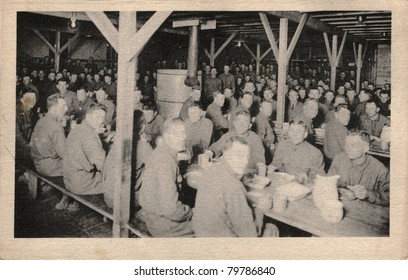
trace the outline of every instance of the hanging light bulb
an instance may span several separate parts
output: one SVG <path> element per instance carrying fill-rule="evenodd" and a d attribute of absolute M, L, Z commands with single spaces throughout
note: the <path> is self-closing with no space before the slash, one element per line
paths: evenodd
<path fill-rule="evenodd" d="M 70 19 L 69 27 L 73 29 L 77 28 L 77 14 L 78 13 L 74 12 L 73 11 L 72 16 Z"/>

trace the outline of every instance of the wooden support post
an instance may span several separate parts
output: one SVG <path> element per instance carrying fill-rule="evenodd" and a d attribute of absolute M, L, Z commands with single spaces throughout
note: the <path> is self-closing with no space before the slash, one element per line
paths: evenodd
<path fill-rule="evenodd" d="M 213 67 L 214 67 L 215 63 L 215 57 L 214 59 L 215 51 L 215 38 L 213 37 L 211 38 L 210 53 L 210 66 Z"/>
<path fill-rule="evenodd" d="M 139 31 L 128 38 L 129 42 L 129 45 L 131 49 L 128 54 L 132 56 L 126 59 L 131 60 L 134 56 L 140 52 L 156 30 L 160 28 L 163 23 L 169 16 L 173 12 L 169 11 L 156 11 L 149 19 L 139 30 Z"/>
<path fill-rule="evenodd" d="M 356 65 L 357 69 L 356 74 L 356 92 L 359 93 L 361 80 L 361 73 L 363 60 L 362 59 L 362 44 L 359 44 L 358 46 L 358 50 L 356 60 Z"/>
<path fill-rule="evenodd" d="M 248 46 L 246 43 L 243 43 L 244 48 L 248 51 L 251 56 L 256 60 L 256 56 Z"/>
<path fill-rule="evenodd" d="M 58 54 L 60 54 L 64 52 L 66 48 L 67 49 L 78 37 L 79 39 L 79 35 L 81 34 L 77 33 L 76 33 L 73 37 L 69 39 L 67 43 L 62 47 L 59 49 Z"/>
<path fill-rule="evenodd" d="M 340 66 L 339 65 L 340 59 L 341 58 L 345 43 L 347 36 L 348 31 L 345 31 L 342 40 L 339 51 L 338 52 L 336 62 L 336 67 Z"/>
<path fill-rule="evenodd" d="M 92 21 L 113 48 L 114 48 L 117 52 L 119 48 L 118 43 L 119 39 L 119 35 L 117 30 L 116 28 L 104 12 L 86 12 L 87 15 Z"/>
<path fill-rule="evenodd" d="M 330 85 L 331 90 L 335 92 L 336 88 L 335 89 L 336 73 L 337 65 L 336 67 L 337 55 L 337 40 L 338 36 L 337 35 L 333 35 L 332 44 L 332 48 L 331 52 L 332 56 L 331 61 L 331 81 Z"/>
<path fill-rule="evenodd" d="M 261 57 L 260 50 L 261 52 L 260 48 L 260 44 L 258 42 L 257 46 L 256 61 L 256 75 L 259 75 L 260 73 L 260 67 Z"/>
<path fill-rule="evenodd" d="M 59 72 L 60 62 L 60 49 L 61 37 L 61 33 L 60 31 L 56 31 L 55 44 L 55 51 L 56 49 L 55 57 L 55 61 L 54 68 L 57 73 Z"/>
<path fill-rule="evenodd" d="M 119 19 L 118 48 L 118 83 L 117 106 L 117 123 L 115 140 L 115 144 L 118 152 L 115 159 L 117 165 L 114 182 L 117 182 L 114 188 L 114 207 L 113 212 L 114 216 L 113 227 L 113 237 L 128 237 L 128 230 L 125 229 L 129 219 L 130 211 L 130 200 L 131 186 L 130 182 L 131 172 L 131 166 L 133 122 L 133 117 L 129 116 L 129 112 L 133 112 L 133 103 L 128 101 L 133 99 L 132 92 L 128 88 L 134 88 L 135 78 L 135 72 L 134 70 L 136 59 L 129 61 L 128 58 L 132 56 L 129 37 L 136 33 L 136 12 L 120 12 Z"/>
<path fill-rule="evenodd" d="M 305 24 L 308 16 L 305 12 L 302 16 L 300 21 L 295 32 L 294 36 L 293 36 L 288 49 L 287 52 L 288 60 L 289 60 L 293 52 L 299 38 Z M 289 61 L 288 62 L 289 64 Z"/>
<path fill-rule="evenodd" d="M 217 51 L 215 51 L 215 39 L 213 36 L 211 39 L 210 53 L 208 50 L 204 48 L 204 51 L 210 61 L 210 66 L 213 67 L 214 67 L 215 63 L 215 60 L 219 55 L 225 48 L 233 39 L 238 33 L 239 32 L 233 32 L 229 37 Z"/>
<path fill-rule="evenodd" d="M 260 61 L 262 61 L 272 50 L 271 46 L 266 52 L 265 50 L 265 53 L 260 57 Z"/>
<path fill-rule="evenodd" d="M 279 50 L 275 39 L 270 25 L 266 14 L 262 12 L 260 12 L 259 15 L 260 17 L 269 41 L 276 60 L 278 60 L 279 54 Z"/>
<path fill-rule="evenodd" d="M 278 126 L 282 125 L 284 121 L 285 103 L 286 86 L 287 66 L 288 59 L 287 52 L 288 22 L 288 18 L 281 18 L 280 21 L 279 44 L 279 48 L 278 71 L 278 85 L 277 108 L 277 122 Z"/>
<path fill-rule="evenodd" d="M 35 29 L 33 29 L 34 33 L 37 34 L 37 35 L 47 46 L 54 54 L 56 54 L 56 50 L 55 49 L 43 35 L 39 30 Z"/>
<path fill-rule="evenodd" d="M 328 57 L 328 59 L 331 66 L 332 63 L 332 57 L 330 45 L 328 37 L 326 32 L 323 33 L 324 39 L 325 44 Z"/>
<path fill-rule="evenodd" d="M 238 33 L 239 32 L 235 32 L 233 33 L 229 36 L 229 37 L 223 44 L 216 52 L 214 55 L 214 61 L 218 56 L 232 40 Z"/>

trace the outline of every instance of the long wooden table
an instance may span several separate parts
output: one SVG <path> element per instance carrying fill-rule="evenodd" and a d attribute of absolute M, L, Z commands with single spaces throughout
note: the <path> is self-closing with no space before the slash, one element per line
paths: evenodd
<path fill-rule="evenodd" d="M 390 150 L 382 150 L 379 143 L 375 143 L 370 146 L 370 151 L 369 149 L 368 154 L 384 158 L 390 158 Z M 323 146 L 323 138 L 317 137 L 316 135 L 312 138 L 314 143 L 319 146 Z M 282 129 L 280 129 L 274 128 L 274 131 L 278 139 L 282 139 L 283 137 L 282 133 Z"/>
<path fill-rule="evenodd" d="M 370 148 L 368 152 L 368 154 L 385 158 L 390 158 L 390 151 L 388 150 L 383 150 L 381 149 L 379 144 L 376 143 L 376 144 L 370 146 Z M 322 146 L 323 146 L 323 139 L 316 136 L 315 135 L 314 140 L 315 144 Z"/>
<path fill-rule="evenodd" d="M 325 237 L 376 237 L 389 235 L 389 208 L 375 205 L 360 200 L 342 201 L 344 206 L 344 217 L 340 222 L 335 224 L 329 223 L 322 218 L 319 209 L 315 207 L 312 197 L 309 194 L 307 197 L 288 203 L 288 206 L 283 213 L 277 213 L 272 209 L 264 213 L 267 216 L 276 220 L 295 227 L 318 236 Z"/>

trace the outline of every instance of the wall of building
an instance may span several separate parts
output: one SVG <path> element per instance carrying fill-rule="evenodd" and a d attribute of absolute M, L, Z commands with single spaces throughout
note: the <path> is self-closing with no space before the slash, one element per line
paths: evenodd
<path fill-rule="evenodd" d="M 89 37 L 91 38 L 85 37 L 81 37 L 80 39 L 75 41 L 68 49 L 68 56 L 74 59 L 78 59 L 85 60 L 92 56 L 96 60 L 106 60 L 107 48 L 107 43 L 105 39 L 99 38 Z"/>
<path fill-rule="evenodd" d="M 381 45 L 378 45 L 377 53 L 376 74 L 376 84 L 381 87 L 386 83 L 391 83 L 391 45 L 379 44 Z"/>
<path fill-rule="evenodd" d="M 32 30 L 27 30 L 25 29 L 20 31 L 17 37 L 17 53 L 19 57 L 26 58 L 33 57 L 37 58 L 39 57 L 41 58 L 45 56 L 49 56 L 49 48 L 45 44 Z"/>

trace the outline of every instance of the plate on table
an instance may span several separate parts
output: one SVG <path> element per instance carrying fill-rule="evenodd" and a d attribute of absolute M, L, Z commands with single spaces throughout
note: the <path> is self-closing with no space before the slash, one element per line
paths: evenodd
<path fill-rule="evenodd" d="M 344 188 L 339 188 L 338 191 L 339 195 L 339 199 L 342 200 L 355 200 L 356 198 L 356 197 L 352 191 Z"/>

